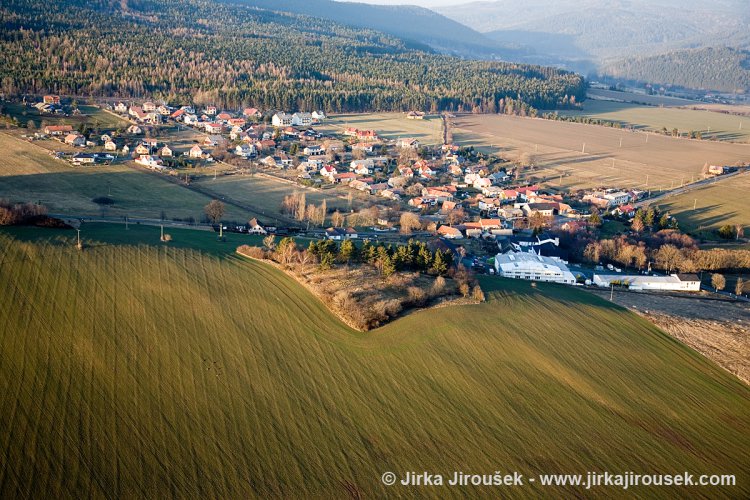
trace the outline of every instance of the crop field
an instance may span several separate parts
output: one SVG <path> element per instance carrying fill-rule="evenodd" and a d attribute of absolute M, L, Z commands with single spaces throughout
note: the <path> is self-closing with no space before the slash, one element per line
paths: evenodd
<path fill-rule="evenodd" d="M 624 126 L 643 130 L 658 131 L 664 127 L 671 132 L 675 127 L 683 134 L 691 131 L 700 132 L 703 139 L 711 139 L 744 143 L 750 142 L 750 117 L 698 109 L 646 106 L 634 104 L 599 100 L 586 100 L 583 105 L 583 110 L 579 111 L 569 110 L 560 111 L 560 115 L 577 116 L 585 116 L 620 123 Z"/>
<path fill-rule="evenodd" d="M 587 94 L 590 99 L 609 100 L 636 103 L 640 103 L 652 106 L 690 106 L 694 104 L 700 104 L 699 101 L 668 96 L 654 95 L 649 95 L 625 91 L 615 91 L 603 89 L 588 89 Z"/>
<path fill-rule="evenodd" d="M 331 116 L 321 125 L 314 127 L 322 132 L 340 134 L 347 128 L 351 127 L 366 130 L 376 130 L 381 137 L 392 140 L 410 137 L 415 138 L 424 144 L 442 144 L 442 127 L 440 115 L 428 115 L 422 120 L 411 120 L 406 118 L 406 113 L 367 113 L 365 114 L 346 114 Z"/>
<path fill-rule="evenodd" d="M 635 187 L 652 190 L 669 189 L 698 178 L 705 163 L 730 165 L 750 159 L 750 145 L 713 141 L 694 141 L 638 132 L 575 123 L 497 115 L 465 115 L 455 119 L 454 138 L 461 145 L 474 146 L 510 159 L 516 159 L 524 152 L 536 156 L 538 166 L 531 175 L 547 179 L 549 187 L 582 188 L 600 186 Z"/>
<path fill-rule="evenodd" d="M 542 473 L 600 471 L 677 472 L 737 474 L 737 486 L 707 490 L 638 488 L 638 496 L 750 496 L 747 451 L 750 446 L 750 388 L 712 363 L 628 311 L 585 292 L 559 286 L 489 279 L 482 282 L 489 299 L 484 304 L 438 308 L 414 313 L 367 334 L 355 332 L 330 315 L 325 305 L 280 271 L 266 265 L 236 257 L 219 258 L 196 250 L 146 245 L 94 246 L 78 251 L 56 233 L 28 229 L 24 240 L 0 232 L 0 349 L 0 497 L 12 497 L 203 497 L 357 497 L 412 496 L 415 491 L 399 485 L 384 486 L 380 479 L 383 472 L 432 471 L 449 475 L 454 471 Z M 487 492 L 472 488 L 421 488 L 419 495 L 438 498 Z M 519 497 L 540 497 L 540 486 L 530 483 L 513 491 Z M 585 496 L 585 490 L 569 487 L 549 490 L 546 495 Z"/>
<path fill-rule="evenodd" d="M 682 229 L 692 232 L 700 232 L 704 230 L 714 230 L 725 224 L 750 226 L 750 201 L 747 197 L 750 193 L 750 173 L 746 172 L 710 185 L 665 199 L 659 203 L 662 210 L 668 211 L 677 218 Z"/>
<path fill-rule="evenodd" d="M 203 219 L 203 208 L 210 198 L 169 182 L 158 175 L 135 170 L 121 164 L 91 167 L 75 167 L 66 162 L 52 158 L 40 146 L 0 133 L 0 149 L 3 153 L 3 158 L 0 162 L 0 197 L 19 202 L 38 201 L 47 206 L 50 212 L 80 215 L 102 215 L 159 218 L 163 210 L 167 218 L 180 217 L 193 217 L 197 220 Z M 251 213 L 227 205 L 227 219 L 246 220 Z M 116 203 L 103 209 L 91 199 L 109 195 Z"/>

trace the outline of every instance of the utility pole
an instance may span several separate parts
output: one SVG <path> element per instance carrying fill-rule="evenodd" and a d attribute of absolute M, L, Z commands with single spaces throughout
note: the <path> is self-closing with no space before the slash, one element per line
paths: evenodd
<path fill-rule="evenodd" d="M 694 204 L 693 211 L 695 211 L 697 207 L 697 199 L 694 199 Z"/>
<path fill-rule="evenodd" d="M 585 148 L 586 144 L 584 141 L 582 149 L 582 154 L 585 154 Z"/>
<path fill-rule="evenodd" d="M 613 301 L 614 288 L 614 284 L 612 282 L 611 284 L 611 288 L 610 301 Z"/>
<path fill-rule="evenodd" d="M 76 228 L 77 232 L 77 242 L 76 246 L 80 251 L 82 248 L 82 246 L 80 238 L 80 228 Z"/>
<path fill-rule="evenodd" d="M 163 225 L 164 224 L 160 225 L 160 240 L 163 241 L 164 241 L 164 236 Z"/>
<path fill-rule="evenodd" d="M 129 230 L 129 224 L 128 226 L 129 220 L 127 214 L 125 217 L 126 230 Z"/>

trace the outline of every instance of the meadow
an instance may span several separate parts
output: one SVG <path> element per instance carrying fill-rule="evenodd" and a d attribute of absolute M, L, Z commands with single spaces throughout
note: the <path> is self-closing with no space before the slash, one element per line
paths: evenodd
<path fill-rule="evenodd" d="M 0 149 L 3 153 L 3 158 L 0 162 L 0 197 L 19 202 L 39 202 L 47 206 L 50 212 L 77 215 L 96 215 L 159 218 L 163 212 L 166 218 L 194 218 L 199 221 L 204 217 L 203 208 L 212 197 L 191 191 L 158 175 L 131 168 L 123 164 L 89 167 L 75 167 L 67 162 L 50 157 L 44 148 L 4 133 L 0 133 Z M 254 215 L 250 212 L 228 205 L 226 220 L 246 220 Z M 103 208 L 92 201 L 96 197 L 108 196 L 115 200 L 114 204 Z"/>
<path fill-rule="evenodd" d="M 62 232 L 25 228 L 0 234 L 0 349 L 0 497 L 345 497 L 419 496 L 444 498 L 505 493 L 479 487 L 410 489 L 381 484 L 383 472 L 432 471 L 448 475 L 455 470 L 492 474 L 497 469 L 525 474 L 596 471 L 679 472 L 737 474 L 737 486 L 724 488 L 652 488 L 599 490 L 608 496 L 681 497 L 745 497 L 749 496 L 750 388 L 634 314 L 581 290 L 486 278 L 487 303 L 419 311 L 366 334 L 353 331 L 328 313 L 327 307 L 282 272 L 263 264 L 226 255 L 222 258 L 194 249 L 151 245 L 92 245 L 79 252 Z M 572 487 L 544 490 L 529 483 L 511 491 L 518 498 L 545 495 L 583 496 L 590 492 Z"/>
<path fill-rule="evenodd" d="M 573 116 L 584 116 L 619 123 L 624 127 L 631 127 L 642 130 L 659 131 L 665 128 L 671 132 L 675 127 L 683 134 L 693 131 L 700 132 L 703 139 L 708 139 L 746 143 L 750 143 L 750 119 L 746 116 L 741 116 L 700 109 L 648 106 L 610 101 L 589 99 L 583 103 L 583 110 L 578 111 L 568 110 L 560 111 L 560 115 Z"/>
<path fill-rule="evenodd" d="M 108 112 L 97 106 L 91 105 L 80 105 L 78 110 L 82 113 L 78 115 L 65 116 L 45 114 L 41 114 L 37 109 L 17 102 L 3 102 L 2 105 L 4 114 L 7 114 L 17 119 L 22 126 L 26 126 L 29 121 L 33 121 L 36 128 L 41 128 L 42 121 L 51 125 L 64 124 L 70 124 L 75 128 L 80 124 L 84 123 L 93 128 L 104 129 L 110 129 L 123 128 L 127 127 L 129 123 L 115 114 Z"/>
<path fill-rule="evenodd" d="M 406 113 L 359 113 L 357 114 L 344 114 L 331 116 L 315 128 L 325 133 L 340 134 L 347 128 L 357 128 L 363 130 L 375 130 L 383 138 L 393 140 L 400 138 L 416 138 L 423 144 L 442 144 L 442 121 L 439 115 L 428 115 L 422 120 L 411 120 L 406 118 Z"/>
<path fill-rule="evenodd" d="M 565 189 L 603 186 L 662 191 L 699 179 L 704 164 L 732 165 L 739 161 L 746 161 L 750 155 L 750 145 L 715 141 L 696 141 L 669 137 L 657 134 L 620 130 L 608 127 L 566 122 L 499 115 L 463 115 L 454 120 L 454 139 L 458 144 L 476 147 L 487 152 L 495 153 L 510 160 L 517 160 L 523 152 L 535 156 L 538 167 L 530 174 L 538 179 L 545 180 L 548 186 Z"/>
<path fill-rule="evenodd" d="M 746 172 L 710 185 L 671 197 L 660 200 L 659 205 L 662 210 L 666 210 L 677 218 L 682 229 L 688 231 L 699 234 L 708 231 L 715 230 L 726 224 L 734 225 L 738 224 L 750 229 L 750 202 L 747 197 L 750 192 L 750 173 Z"/>

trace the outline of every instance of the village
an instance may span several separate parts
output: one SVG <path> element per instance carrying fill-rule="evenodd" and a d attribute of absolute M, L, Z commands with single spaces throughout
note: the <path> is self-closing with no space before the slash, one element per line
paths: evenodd
<path fill-rule="evenodd" d="M 414 138 L 386 139 L 377 130 L 346 127 L 335 130 L 327 129 L 325 111 L 290 112 L 245 108 L 240 111 L 223 110 L 211 105 L 177 107 L 150 101 L 135 103 L 118 101 L 102 103 L 103 109 L 129 123 L 119 130 L 75 130 L 72 125 L 46 125 L 28 139 L 56 139 L 69 147 L 67 152 L 54 151 L 54 156 L 80 169 L 122 162 L 190 182 L 196 171 L 213 171 L 214 177 L 260 173 L 289 182 L 290 197 L 299 188 L 318 190 L 349 200 L 349 212 L 324 206 L 321 217 L 287 206 L 288 216 L 296 223 L 280 229 L 276 221 L 261 222 L 256 218 L 244 225 L 225 225 L 221 229 L 256 234 L 300 232 L 333 240 L 386 238 L 398 243 L 412 237 L 437 240 L 476 272 L 537 281 L 664 290 L 701 290 L 701 280 L 693 274 L 655 273 L 644 261 L 623 272 L 620 266 L 598 262 L 589 267 L 569 266 L 569 253 L 560 246 L 560 234 L 566 240 L 584 235 L 608 221 L 622 230 L 629 227 L 651 192 L 608 185 L 589 190 L 565 191 L 540 187 L 529 174 L 529 166 L 522 160 L 513 162 L 458 145 L 451 140 L 450 115 L 443 115 L 443 144 L 425 144 Z M 72 111 L 59 96 L 46 95 L 34 106 L 40 114 L 65 115 Z M 705 178 L 731 173 L 732 167 L 707 165 Z M 658 223 L 662 229 L 677 229 L 677 221 L 663 213 Z M 425 120 L 424 112 L 412 111 L 403 115 L 403 120 Z"/>

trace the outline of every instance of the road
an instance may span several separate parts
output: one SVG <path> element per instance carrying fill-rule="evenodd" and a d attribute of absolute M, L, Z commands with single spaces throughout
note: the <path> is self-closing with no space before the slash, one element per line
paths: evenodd
<path fill-rule="evenodd" d="M 702 180 L 671 190 L 657 196 L 642 200 L 634 204 L 634 208 L 639 208 L 644 207 L 656 202 L 703 187 L 734 177 L 741 175 L 750 175 L 750 170 L 744 169 L 746 170 L 740 170 L 723 175 Z"/>

